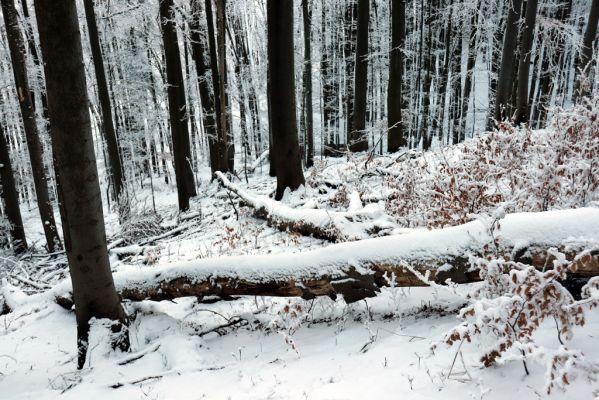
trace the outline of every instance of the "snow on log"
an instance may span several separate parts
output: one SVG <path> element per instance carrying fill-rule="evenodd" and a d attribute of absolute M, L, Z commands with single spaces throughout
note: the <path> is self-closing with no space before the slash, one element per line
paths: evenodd
<path fill-rule="evenodd" d="M 353 200 L 348 212 L 338 212 L 320 209 L 299 209 L 290 207 L 266 196 L 254 194 L 249 191 L 243 189 L 229 181 L 225 175 L 220 172 L 215 172 L 216 177 L 220 180 L 223 186 L 235 194 L 246 204 L 254 209 L 257 217 L 266 219 L 270 225 L 284 231 L 288 230 L 295 231 L 307 236 L 312 236 L 334 242 L 366 239 L 373 236 L 387 234 L 397 227 L 396 223 L 384 212 L 384 208 L 380 205 L 375 203 L 362 206 L 358 196 L 357 202 Z"/>
<path fill-rule="evenodd" d="M 187 296 L 221 296 L 250 295 L 312 298 L 319 296 L 335 297 L 341 294 L 348 303 L 376 295 L 380 287 L 389 285 L 389 280 L 393 275 L 396 286 L 420 286 L 425 285 L 411 270 L 426 274 L 435 283 L 445 283 L 449 279 L 456 283 L 474 282 L 479 279 L 477 271 L 470 271 L 468 254 L 481 255 L 492 239 L 487 226 L 480 221 L 474 221 L 463 225 L 435 230 L 417 229 L 405 234 L 331 245 L 327 247 L 302 253 L 224 257 L 179 263 L 157 267 L 129 267 L 114 274 L 115 284 L 122 297 L 131 300 L 167 300 Z M 547 249 L 560 248 L 571 259 L 582 250 L 593 249 L 591 262 L 581 265 L 572 278 L 599 276 L 599 208 L 584 208 L 573 210 L 512 214 L 505 217 L 493 235 L 499 239 L 499 251 L 504 257 L 542 267 L 547 263 Z M 51 293 L 59 303 L 68 306 L 70 299 L 70 282 L 66 281 L 61 285 L 52 289 Z"/>

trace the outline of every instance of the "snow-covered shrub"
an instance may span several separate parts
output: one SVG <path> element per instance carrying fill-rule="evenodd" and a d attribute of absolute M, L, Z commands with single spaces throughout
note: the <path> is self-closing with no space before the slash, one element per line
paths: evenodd
<path fill-rule="evenodd" d="M 289 347 L 291 349 L 299 355 L 299 350 L 295 342 L 292 337 L 294 333 L 298 330 L 308 317 L 301 302 L 289 300 L 278 312 L 269 324 L 271 329 L 275 330 L 282 335 L 286 343 Z"/>
<path fill-rule="evenodd" d="M 525 126 L 517 127 L 507 123 L 501 124 L 497 130 L 453 146 L 419 154 L 411 152 L 399 154 L 393 158 L 380 157 L 366 163 L 364 159 L 355 158 L 346 163 L 312 171 L 311 182 L 335 179 L 339 193 L 330 195 L 330 206 L 342 208 L 347 193 L 357 191 L 366 202 L 385 200 L 387 212 L 403 227 L 425 227 L 434 228 L 461 224 L 470 221 L 472 214 L 488 213 L 500 204 L 510 205 L 510 212 L 529 212 L 582 207 L 599 202 L 599 96 L 571 108 L 554 110 L 550 126 L 544 130 L 533 131 Z"/>
<path fill-rule="evenodd" d="M 510 203 L 516 212 L 544 211 L 549 209 L 572 208 L 586 206 L 599 199 L 599 99 L 595 98 L 568 110 L 557 110 L 550 126 L 546 131 L 532 131 L 527 127 L 518 127 L 508 124 L 502 124 L 499 129 L 450 149 L 440 149 L 430 154 L 405 161 L 396 167 L 396 175 L 388 179 L 390 187 L 397 189 L 387 203 L 390 213 L 405 225 L 420 224 L 432 227 L 460 224 L 469 221 L 469 215 L 487 212 L 500 203 Z"/>
<path fill-rule="evenodd" d="M 492 339 L 494 344 L 486 349 L 481 356 L 480 361 L 486 367 L 493 365 L 502 357 L 508 359 L 516 357 L 522 359 L 527 373 L 526 360 L 530 359 L 548 365 L 546 389 L 549 394 L 554 388 L 562 389 L 580 374 L 591 380 L 595 380 L 599 375 L 599 364 L 586 359 L 581 351 L 569 349 L 563 345 L 572 338 L 574 327 L 585 325 L 585 309 L 599 307 L 599 278 L 592 278 L 583 289 L 583 299 L 578 301 L 563 287 L 559 281 L 566 278 L 568 272 L 576 270 L 578 263 L 584 265 L 592 260 L 588 253 L 583 253 L 571 262 L 566 260 L 566 255 L 553 249 L 548 254 L 547 265 L 553 266 L 540 271 L 533 266 L 493 257 L 483 258 L 471 257 L 472 267 L 480 271 L 482 285 L 471 292 L 469 296 L 469 304 L 460 311 L 459 317 L 463 322 L 445 334 L 442 342 L 449 346 L 471 341 L 478 336 Z M 562 345 L 557 349 L 547 349 L 535 342 L 534 334 L 544 321 L 552 318 L 556 326 L 558 339 Z M 438 344 L 434 344 L 431 349 L 436 350 Z"/>

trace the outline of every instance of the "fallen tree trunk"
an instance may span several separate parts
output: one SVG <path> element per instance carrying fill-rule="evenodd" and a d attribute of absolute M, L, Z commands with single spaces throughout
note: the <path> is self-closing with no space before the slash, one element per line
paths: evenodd
<path fill-rule="evenodd" d="M 241 199 L 243 203 L 253 208 L 257 217 L 264 219 L 272 226 L 283 231 L 294 231 L 306 236 L 311 236 L 333 242 L 360 240 L 389 234 L 394 229 L 398 227 L 391 217 L 387 215 L 379 204 L 369 204 L 363 207 L 358 194 L 354 195 L 350 204 L 350 209 L 346 212 L 339 212 L 320 209 L 305 209 L 293 208 L 265 196 L 255 194 L 243 189 L 229 181 L 222 172 L 214 172 L 216 176 L 225 188 L 229 190 Z"/>
<path fill-rule="evenodd" d="M 443 284 L 449 279 L 457 284 L 479 281 L 478 271 L 471 271 L 468 255 L 486 255 L 492 239 L 489 228 L 479 220 L 459 226 L 435 230 L 423 229 L 400 235 L 337 244 L 316 250 L 294 254 L 225 257 L 180 263 L 159 267 L 148 267 L 114 273 L 115 286 L 125 300 L 169 300 L 186 296 L 219 296 L 223 298 L 240 295 L 299 297 L 309 299 L 319 296 L 335 297 L 341 294 L 348 303 L 376 295 L 380 288 L 393 282 L 398 287 L 426 285 L 413 271 L 427 275 L 432 282 Z M 594 249 L 584 263 L 578 262 L 578 270 L 569 279 L 587 278 L 599 275 L 599 209 L 587 208 L 583 209 L 534 213 L 512 214 L 501 220 L 501 228 L 493 231 L 493 237 L 498 239 L 500 256 L 542 268 L 550 264 L 549 248 L 560 248 L 571 261 L 583 250 Z M 51 293 L 61 305 L 70 306 L 70 281 L 52 289 Z"/>

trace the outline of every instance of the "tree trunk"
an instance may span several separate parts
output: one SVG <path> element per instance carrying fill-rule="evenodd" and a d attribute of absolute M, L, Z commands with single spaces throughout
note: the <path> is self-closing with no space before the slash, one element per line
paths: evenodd
<path fill-rule="evenodd" d="M 268 48 L 269 104 L 271 111 L 271 119 L 273 147 L 272 160 L 274 161 L 277 178 L 276 200 L 281 200 L 286 189 L 295 190 L 305 183 L 302 169 L 301 156 L 297 133 L 295 91 L 294 56 L 293 23 L 293 0 L 267 0 Z"/>
<path fill-rule="evenodd" d="M 163 41 L 166 60 L 167 89 L 171 130 L 172 137 L 175 169 L 175 176 L 177 185 L 179 208 L 182 211 L 189 209 L 189 198 L 196 195 L 192 169 L 190 163 L 191 155 L 187 119 L 187 113 L 184 84 L 175 21 L 175 16 L 173 8 L 173 0 L 160 0 L 160 15 Z"/>
<path fill-rule="evenodd" d="M 391 23 L 391 45 L 389 67 L 389 77 L 387 97 L 388 128 L 388 133 L 387 144 L 389 152 L 395 152 L 407 144 L 404 137 L 402 119 L 402 85 L 403 63 L 403 46 L 405 31 L 405 0 L 392 0 L 391 5 L 392 20 Z"/>
<path fill-rule="evenodd" d="M 447 23 L 443 29 L 442 36 L 444 43 L 444 54 L 443 65 L 439 74 L 440 75 L 436 86 L 437 94 L 437 100 L 436 105 L 437 111 L 436 116 L 433 120 L 433 134 L 436 134 L 440 143 L 443 143 L 443 126 L 445 113 L 446 95 L 448 91 L 448 79 L 451 55 L 452 20 L 453 12 L 453 7 L 451 7 Z"/>
<path fill-rule="evenodd" d="M 214 21 L 212 7 L 212 0 L 205 0 L 205 8 L 207 24 L 207 29 L 210 58 L 210 64 L 214 97 L 215 113 L 215 117 L 217 125 L 216 156 L 216 164 L 212 169 L 216 171 L 228 172 L 228 163 L 226 151 L 227 147 L 226 138 L 226 122 L 225 111 L 222 105 L 227 102 L 221 99 L 221 79 L 218 62 L 218 52 L 215 37 Z"/>
<path fill-rule="evenodd" d="M 128 348 L 128 334 L 125 327 L 126 317 L 115 288 L 108 257 L 101 196 L 95 157 L 88 105 L 82 47 L 75 1 L 36 0 L 35 5 L 46 79 L 53 144 L 59 175 L 59 187 L 62 193 L 67 225 L 64 229 L 70 239 L 66 249 L 74 295 L 78 344 L 78 367 L 82 368 L 85 361 L 89 331 L 90 318 L 107 318 L 116 321 L 112 331 L 122 333 L 118 345 L 123 349 Z"/>
<path fill-rule="evenodd" d="M 12 248 L 16 255 L 21 253 L 27 249 L 27 243 L 21 215 L 19 207 L 18 194 L 14 178 L 12 166 L 10 158 L 10 151 L 5 137 L 5 133 L 2 125 L 0 122 L 0 182 L 2 189 L 0 196 L 3 201 L 5 214 L 10 225 L 10 232 Z"/>
<path fill-rule="evenodd" d="M 514 64 L 514 55 L 516 48 L 518 35 L 521 4 L 522 0 L 512 0 L 508 6 L 508 15 L 506 23 L 501 62 L 499 74 L 497 81 L 497 89 L 496 93 L 494 117 L 497 122 L 501 122 L 506 117 L 505 110 L 509 105 L 508 102 L 510 98 L 512 87 Z"/>
<path fill-rule="evenodd" d="M 457 20 L 453 27 L 452 36 L 454 40 L 453 56 L 451 62 L 451 83 L 450 104 L 448 116 L 449 133 L 453 144 L 457 144 L 463 140 L 462 133 L 460 129 L 461 124 L 460 119 L 462 92 L 461 78 L 462 76 L 462 59 L 463 35 L 464 25 L 460 22 L 459 26 Z"/>
<path fill-rule="evenodd" d="M 107 146 L 108 156 L 110 164 L 110 175 L 113 187 L 115 199 L 118 201 L 123 191 L 125 177 L 122 170 L 118 140 L 114 125 L 111 106 L 103 61 L 103 57 L 98 33 L 93 0 L 83 0 L 88 29 L 90 44 L 93 60 L 99 100 L 102 113 L 102 124 Z"/>
<path fill-rule="evenodd" d="M 219 84 L 218 85 L 220 109 L 220 114 L 216 116 L 221 120 L 222 133 L 221 144 L 225 160 L 224 159 L 227 169 L 224 171 L 234 171 L 234 157 L 235 151 L 228 107 L 229 107 L 227 91 L 227 78 L 226 55 L 226 20 L 225 16 L 226 4 L 226 0 L 216 0 L 217 30 L 217 48 Z"/>
<path fill-rule="evenodd" d="M 423 96 L 422 100 L 423 104 L 422 114 L 421 118 L 422 122 L 420 131 L 422 138 L 422 147 L 425 151 L 429 149 L 432 143 L 432 135 L 429 131 L 430 121 L 430 108 L 432 95 L 430 91 L 432 83 L 432 76 L 434 65 L 432 55 L 432 46 L 433 44 L 432 37 L 434 21 L 431 11 L 431 1 L 427 5 L 427 14 L 426 25 L 428 28 L 425 45 L 426 49 L 426 53 L 424 53 L 423 67 L 425 70 L 425 76 L 423 84 Z"/>
<path fill-rule="evenodd" d="M 354 99 L 352 120 L 352 124 L 349 137 L 350 148 L 352 152 L 368 151 L 368 137 L 365 131 L 366 119 L 367 88 L 368 84 L 368 55 L 369 51 L 368 44 L 369 28 L 370 6 L 370 0 L 358 0 L 358 8 L 357 17 L 358 21 L 354 81 Z"/>
<path fill-rule="evenodd" d="M 517 105 L 515 115 L 515 123 L 520 124 L 528 122 L 529 114 L 529 89 L 528 85 L 531 56 L 536 19 L 538 0 L 527 0 L 526 5 L 526 12 L 520 48 L 520 55 L 518 71 Z"/>
<path fill-rule="evenodd" d="M 313 116 L 312 91 L 312 72 L 311 49 L 311 32 L 312 6 L 310 0 L 302 0 L 303 25 L 304 33 L 304 74 L 303 78 L 304 88 L 304 97 L 306 106 L 305 111 L 306 146 L 306 167 L 313 167 L 314 158 Z"/>
<path fill-rule="evenodd" d="M 58 234 L 54 217 L 52 205 L 50 201 L 46 173 L 43 158 L 43 153 L 35 115 L 27 73 L 25 56 L 26 52 L 22 34 L 19 26 L 17 12 L 13 0 L 2 0 L 2 8 L 12 62 L 17 96 L 19 103 L 29 154 L 38 206 L 49 253 L 61 249 L 61 243 Z"/>
<path fill-rule="evenodd" d="M 201 0 L 191 0 L 191 10 L 192 14 L 189 22 L 190 26 L 190 31 L 192 55 L 194 60 L 198 79 L 198 85 L 202 109 L 203 123 L 207 138 L 212 172 L 216 172 L 216 163 L 217 151 L 216 146 L 218 133 L 215 118 L 214 97 L 212 92 L 211 77 L 208 73 L 208 69 L 204 61 L 204 55 L 206 44 L 200 33 Z"/>
<path fill-rule="evenodd" d="M 579 97 L 589 95 L 590 91 L 590 86 L 586 83 L 581 85 L 581 81 L 591 76 L 590 71 L 592 63 L 593 43 L 597 35 L 597 32 L 599 20 L 599 0 L 592 0 L 591 8 L 590 10 L 581 50 L 575 64 L 575 79 L 574 100 L 576 101 Z"/>
<path fill-rule="evenodd" d="M 346 119 L 345 123 L 346 141 L 350 140 L 353 121 L 354 101 L 354 79 L 357 28 L 354 19 L 357 14 L 357 0 L 347 0 L 343 21 L 344 35 L 344 41 L 342 47 L 345 66 L 345 91 L 343 101 L 345 109 L 345 115 Z M 336 140 L 337 145 L 340 142 Z"/>
<path fill-rule="evenodd" d="M 397 287 L 426 285 L 422 278 L 442 285 L 448 278 L 454 283 L 466 283 L 481 279 L 469 260 L 469 255 L 483 257 L 489 254 L 489 245 L 495 240 L 481 221 L 473 221 L 462 225 L 429 231 L 417 229 L 391 236 L 338 244 L 293 255 L 287 254 L 237 256 L 198 260 L 155 267 L 137 271 L 125 271 L 115 274 L 116 285 L 123 298 L 139 301 L 148 299 L 158 301 L 187 296 L 220 296 L 224 298 L 237 295 L 258 296 L 298 296 L 308 299 L 318 296 L 335 296 L 341 294 L 348 303 L 376 295 L 380 287 L 392 284 Z M 567 211 L 507 215 L 501 222 L 501 239 L 492 247 L 496 257 L 523 263 L 543 269 L 555 259 L 550 249 L 557 248 L 578 267 L 568 274 L 567 283 L 599 276 L 599 251 L 585 252 L 590 257 L 574 258 L 593 245 L 591 239 L 572 242 L 572 238 L 599 236 L 599 211 L 587 208 Z M 527 247 L 514 247 L 514 243 L 529 242 Z M 57 299 L 64 304 L 69 304 L 67 299 Z"/>
<path fill-rule="evenodd" d="M 466 123 L 468 115 L 470 95 L 471 94 L 475 63 L 476 63 L 477 53 L 477 40 L 478 10 L 478 1 L 475 5 L 471 19 L 468 53 L 468 57 L 466 69 L 466 73 L 463 90 L 463 96 L 461 106 L 460 137 L 464 140 L 465 136 L 466 128 Z M 475 112 L 476 105 L 473 103 L 473 112 Z"/>

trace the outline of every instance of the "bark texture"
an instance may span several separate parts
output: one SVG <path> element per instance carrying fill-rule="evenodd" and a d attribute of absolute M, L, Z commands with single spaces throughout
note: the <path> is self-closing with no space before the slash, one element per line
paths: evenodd
<path fill-rule="evenodd" d="M 459 284 L 470 283 L 480 281 L 479 271 L 470 269 L 471 265 L 467 257 L 447 255 L 434 259 L 424 257 L 407 261 L 374 261 L 365 263 L 357 267 L 347 264 L 336 267 L 334 273 L 307 271 L 291 274 L 283 268 L 279 270 L 270 268 L 267 274 L 254 277 L 232 276 L 231 271 L 235 270 L 239 261 L 234 257 L 229 257 L 231 264 L 221 262 L 217 265 L 210 265 L 210 260 L 206 260 L 200 269 L 190 270 L 189 276 L 184 273 L 172 274 L 166 271 L 152 273 L 152 284 L 148 285 L 138 281 L 139 277 L 131 279 L 125 275 L 115 277 L 119 292 L 123 298 L 134 301 L 151 300 L 155 301 L 172 300 L 180 297 L 193 296 L 201 298 L 205 296 L 217 296 L 224 299 L 236 296 L 300 297 L 304 299 L 311 299 L 321 296 L 327 296 L 334 299 L 341 295 L 348 304 L 377 295 L 381 288 L 389 286 L 393 283 L 395 287 L 416 287 L 429 285 L 422 279 L 427 276 L 429 283 L 443 285 L 449 281 Z M 590 277 L 599 276 L 599 253 L 595 252 L 585 264 L 576 260 L 577 272 L 571 273 L 563 284 L 575 293 Z M 509 249 L 503 249 L 507 258 L 534 266 L 540 270 L 551 264 L 553 259 L 544 247 L 534 246 L 514 257 L 510 255 Z M 69 296 L 61 295 L 55 298 L 57 302 L 67 308 L 70 304 Z M 264 256 L 256 256 L 256 264 L 249 267 L 259 269 Z M 567 259 L 572 261 L 577 254 L 575 250 L 566 251 Z M 452 265 L 452 269 L 438 268 L 448 264 Z M 321 265 L 325 272 L 330 265 Z M 249 266 L 245 261 L 244 268 Z"/>
<path fill-rule="evenodd" d="M 370 10 L 370 0 L 358 0 L 357 25 L 357 35 L 356 56 L 354 76 L 354 99 L 352 121 L 349 139 L 350 148 L 352 152 L 368 151 L 368 137 L 365 131 L 366 123 L 366 111 L 368 80 L 368 53 L 369 49 L 368 45 Z"/>
<path fill-rule="evenodd" d="M 2 9 L 11 57 L 13 67 L 14 79 L 30 160 L 38 207 L 49 252 L 59 251 L 62 247 L 55 222 L 53 210 L 49 195 L 46 170 L 44 166 L 42 145 L 36 121 L 36 117 L 27 74 L 25 57 L 26 50 L 18 20 L 18 16 L 13 0 L 2 0 Z"/>
<path fill-rule="evenodd" d="M 128 335 L 125 327 L 126 317 L 115 288 L 108 257 L 101 196 L 91 127 L 81 41 L 75 0 L 62 1 L 48 0 L 36 0 L 35 5 L 42 53 L 45 64 L 45 71 L 50 120 L 52 125 L 52 139 L 65 215 L 64 219 L 67 225 L 63 229 L 68 238 L 66 251 L 72 283 L 77 325 L 78 353 L 78 367 L 82 368 L 85 362 L 89 329 L 89 322 L 92 317 L 115 320 L 114 331 L 122 331 L 118 345 L 124 349 L 128 347 Z"/>
<path fill-rule="evenodd" d="M 173 6 L 173 0 L 160 0 L 159 6 L 163 41 L 165 54 L 169 111 L 174 157 L 175 175 L 177 186 L 179 209 L 183 211 L 189 209 L 189 198 L 196 195 L 193 173 L 191 166 L 191 155 L 189 134 L 187 121 L 188 121 L 184 84 Z"/>
<path fill-rule="evenodd" d="M 89 36 L 100 106 L 102 114 L 102 124 L 107 146 L 108 157 L 110 165 L 110 173 L 114 191 L 115 199 L 118 200 L 123 191 L 124 183 L 124 178 L 119 151 L 119 147 L 116 130 L 115 130 L 110 99 L 104 66 L 101 46 L 98 31 L 93 0 L 83 0 Z"/>
<path fill-rule="evenodd" d="M 4 205 L 4 209 L 7 220 L 11 226 L 10 231 L 12 249 L 17 255 L 27 249 L 27 243 L 21 215 L 19 205 L 17 189 L 15 184 L 14 175 L 10 158 L 9 149 L 3 128 L 0 122 L 0 180 L 1 188 L 0 195 Z"/>
<path fill-rule="evenodd" d="M 518 70 L 517 95 L 516 103 L 515 122 L 518 124 L 528 122 L 529 114 L 529 93 L 528 86 L 532 47 L 534 38 L 534 34 L 538 4 L 538 0 L 527 0 L 526 5 L 526 12 L 524 25 L 522 35 L 522 40 L 520 48 L 520 58 Z"/>
<path fill-rule="evenodd" d="M 510 0 L 508 6 L 508 15 L 506 23 L 500 69 L 497 81 L 497 85 L 494 116 L 495 120 L 499 122 L 506 118 L 505 111 L 509 101 L 512 88 L 515 52 L 517 46 L 517 42 L 519 27 L 520 12 L 522 0 Z"/>
<path fill-rule="evenodd" d="M 597 35 L 597 31 L 599 22 L 599 0 L 592 0 L 591 7 L 583 39 L 582 49 L 577 60 L 576 67 L 576 84 L 574 94 L 575 99 L 581 96 L 589 95 L 590 89 L 589 85 L 581 85 L 581 79 L 587 76 L 591 76 L 590 71 L 590 67 L 593 51 L 593 43 Z"/>
<path fill-rule="evenodd" d="M 303 79 L 304 87 L 305 115 L 305 132 L 306 154 L 306 167 L 313 167 L 314 158 L 313 116 L 312 93 L 312 71 L 311 48 L 311 27 L 312 13 L 310 0 L 302 0 L 303 25 L 304 31 L 304 72 Z"/>
<path fill-rule="evenodd" d="M 301 156 L 298 138 L 295 93 L 294 53 L 293 30 L 293 0 L 267 0 L 268 49 L 269 103 L 271 110 L 271 126 L 273 146 L 271 153 L 271 162 L 274 162 L 277 179 L 276 200 L 282 199 L 285 189 L 295 190 L 305 183 L 302 167 Z"/>

